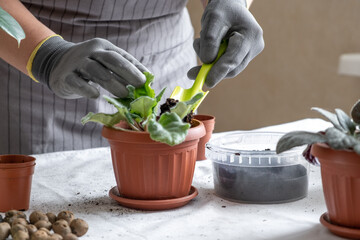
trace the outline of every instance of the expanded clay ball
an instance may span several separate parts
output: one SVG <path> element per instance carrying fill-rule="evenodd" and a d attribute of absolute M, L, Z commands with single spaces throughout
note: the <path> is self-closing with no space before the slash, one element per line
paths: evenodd
<path fill-rule="evenodd" d="M 6 222 L 2 222 L 1 224 L 0 222 L 0 240 L 5 240 L 10 234 L 11 229 L 10 224 Z"/>
<path fill-rule="evenodd" d="M 58 214 L 57 219 L 58 220 L 63 219 L 67 221 L 69 225 L 74 218 L 74 214 L 70 211 L 62 211 Z"/>
<path fill-rule="evenodd" d="M 38 221 L 34 224 L 36 228 L 40 229 L 41 228 L 45 228 L 49 230 L 51 229 L 52 225 L 49 221 L 45 220 L 40 220 Z"/>
<path fill-rule="evenodd" d="M 12 234 L 12 236 L 13 240 L 29 240 L 29 236 L 28 232 L 23 231 L 19 231 L 14 234 Z"/>
<path fill-rule="evenodd" d="M 18 218 L 22 218 L 26 219 L 26 214 L 20 211 L 15 210 L 11 210 L 5 213 L 5 219 L 4 217 L 3 221 L 7 222 L 11 225 L 14 220 Z"/>
<path fill-rule="evenodd" d="M 28 224 L 27 220 L 24 218 L 17 218 L 13 220 L 12 225 L 12 226 L 16 224 L 20 224 L 24 226 L 27 226 Z"/>
<path fill-rule="evenodd" d="M 71 233 L 66 234 L 63 238 L 63 240 L 78 240 L 78 238 L 75 234 Z"/>
<path fill-rule="evenodd" d="M 64 237 L 66 234 L 71 233 L 71 229 L 67 221 L 63 219 L 60 219 L 56 221 L 52 226 L 53 231 L 58 234 Z"/>
<path fill-rule="evenodd" d="M 29 220 L 31 224 L 34 224 L 41 220 L 44 220 L 49 221 L 49 220 L 46 214 L 40 211 L 35 211 L 31 213 L 29 217 Z"/>
<path fill-rule="evenodd" d="M 25 218 L 26 220 L 26 214 L 20 211 L 16 210 L 11 210 L 5 213 L 5 217 L 11 217 L 15 216 L 19 218 Z"/>
<path fill-rule="evenodd" d="M 32 240 L 48 240 L 49 236 L 50 237 L 48 233 L 46 231 L 42 230 L 40 230 L 36 231 L 36 232 L 32 234 L 31 239 Z"/>
<path fill-rule="evenodd" d="M 72 233 L 79 237 L 85 235 L 88 230 L 89 227 L 86 221 L 82 220 L 84 219 L 76 218 L 78 219 L 74 219 L 70 224 L 70 226 Z"/>
<path fill-rule="evenodd" d="M 46 213 L 46 214 L 49 220 L 52 224 L 55 222 L 56 222 L 57 218 L 55 214 L 50 212 Z"/>
<path fill-rule="evenodd" d="M 48 239 L 49 240 L 63 240 L 63 237 L 60 235 L 56 233 L 52 234 Z"/>
<path fill-rule="evenodd" d="M 20 231 L 28 233 L 28 229 L 26 228 L 27 227 L 21 224 L 14 224 L 11 228 L 11 234 L 12 236 L 16 235 L 16 233 Z"/>
<path fill-rule="evenodd" d="M 26 227 L 28 231 L 30 236 L 35 232 L 38 230 L 35 225 L 31 224 L 27 224 L 29 225 L 26 225 Z"/>

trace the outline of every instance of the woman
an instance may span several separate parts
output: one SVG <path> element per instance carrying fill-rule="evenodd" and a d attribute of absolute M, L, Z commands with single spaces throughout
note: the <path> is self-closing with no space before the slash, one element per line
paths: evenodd
<path fill-rule="evenodd" d="M 87 112 L 110 112 L 114 110 L 98 96 L 109 93 L 119 97 L 127 96 L 126 85 L 140 86 L 145 82 L 144 71 L 150 71 L 156 76 L 153 86 L 157 91 L 166 86 L 165 98 L 169 96 L 173 88 L 178 85 L 188 89 L 192 83 L 188 78 L 194 79 L 199 69 L 196 65 L 196 57 L 192 45 L 202 61 L 208 63 L 215 59 L 220 42 L 224 38 L 229 38 L 229 45 L 226 52 L 209 73 L 206 83 L 209 87 L 213 87 L 222 79 L 239 74 L 255 56 L 261 52 L 264 46 L 261 28 L 246 7 L 246 0 L 211 0 L 206 6 L 203 14 L 201 37 L 193 42 L 193 30 L 186 6 L 187 1 L 183 0 L 25 0 L 0 0 L 0 5 L 16 19 L 25 31 L 26 39 L 22 41 L 19 48 L 12 38 L 0 30 L 0 65 L 1 83 L 0 96 L 2 117 L 0 121 L 0 154 L 10 153 L 33 154 L 48 152 L 99 147 L 108 144 L 101 138 L 101 126 L 94 124 L 82 125 L 80 120 Z"/>

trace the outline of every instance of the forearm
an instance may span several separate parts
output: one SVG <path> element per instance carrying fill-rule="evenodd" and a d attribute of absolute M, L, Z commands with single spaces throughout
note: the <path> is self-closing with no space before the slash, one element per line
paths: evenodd
<path fill-rule="evenodd" d="M 5 33 L 4 31 L 0 30 L 0 57 L 13 66 L 26 74 L 27 74 L 26 66 L 29 58 L 32 52 L 35 48 L 41 41 L 49 36 L 55 33 L 40 22 L 24 7 L 20 1 L 16 0 L 0 0 L 0 6 L 11 15 L 16 19 L 23 29 L 26 35 L 25 39 L 20 42 L 20 47 L 15 39 Z"/>

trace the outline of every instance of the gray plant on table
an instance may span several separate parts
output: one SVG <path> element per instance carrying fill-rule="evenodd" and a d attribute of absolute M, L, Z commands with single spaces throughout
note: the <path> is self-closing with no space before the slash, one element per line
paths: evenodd
<path fill-rule="evenodd" d="M 277 154 L 283 152 L 292 148 L 304 145 L 308 145 L 303 154 L 306 159 L 313 164 L 317 163 L 315 158 L 310 153 L 311 145 L 317 143 L 326 143 L 330 148 L 338 150 L 351 150 L 360 155 L 360 100 L 358 100 L 352 108 L 351 111 L 351 117 L 346 114 L 342 109 L 335 109 L 335 113 L 332 113 L 323 109 L 315 107 L 311 109 L 320 113 L 332 123 L 334 127 L 331 127 L 322 132 L 316 132 L 318 133 L 303 131 L 294 131 L 286 134 L 280 138 L 277 144 L 276 150 Z"/>

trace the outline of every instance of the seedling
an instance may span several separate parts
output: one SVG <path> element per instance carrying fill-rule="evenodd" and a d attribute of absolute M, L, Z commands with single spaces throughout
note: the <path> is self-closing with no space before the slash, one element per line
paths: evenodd
<path fill-rule="evenodd" d="M 113 98 L 108 96 L 104 96 L 105 100 L 116 108 L 118 111 L 112 114 L 100 113 L 93 113 L 91 112 L 81 119 L 83 124 L 91 121 L 100 123 L 106 126 L 122 131 L 145 131 L 150 133 L 151 139 L 173 146 L 179 144 L 184 141 L 188 131 L 191 125 L 183 120 L 189 113 L 191 113 L 193 108 L 203 96 L 203 93 L 199 93 L 195 95 L 188 101 L 178 101 L 175 106 L 171 107 L 169 112 L 162 113 L 161 115 L 158 115 L 159 104 L 163 95 L 165 87 L 157 96 L 151 86 L 154 79 L 154 75 L 145 72 L 146 82 L 142 87 L 136 88 L 130 85 L 126 86 L 129 92 L 127 97 L 123 98 Z M 125 129 L 118 126 L 119 121 L 126 121 L 130 128 L 131 129 Z"/>

